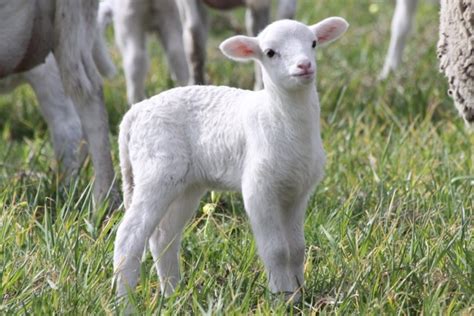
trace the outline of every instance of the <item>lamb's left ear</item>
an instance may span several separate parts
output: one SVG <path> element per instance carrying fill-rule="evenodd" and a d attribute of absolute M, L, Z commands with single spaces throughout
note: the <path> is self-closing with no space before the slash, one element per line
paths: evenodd
<path fill-rule="evenodd" d="M 349 24 L 345 19 L 338 17 L 331 17 L 323 20 L 318 23 L 313 25 L 309 27 L 316 36 L 318 44 L 326 44 L 331 42 L 337 39 L 347 31 Z"/>
<path fill-rule="evenodd" d="M 223 54 L 232 59 L 239 61 L 248 61 L 254 59 L 259 59 L 261 55 L 261 50 L 258 44 L 258 38 L 239 35 L 240 36 L 234 36 L 228 39 L 221 43 L 219 47 Z"/>

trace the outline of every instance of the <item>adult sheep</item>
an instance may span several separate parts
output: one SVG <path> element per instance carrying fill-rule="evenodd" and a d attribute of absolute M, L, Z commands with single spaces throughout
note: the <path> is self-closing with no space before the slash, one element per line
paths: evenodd
<path fill-rule="evenodd" d="M 108 119 L 103 100 L 102 81 L 93 58 L 93 47 L 95 37 L 90 35 L 97 33 L 97 24 L 96 20 L 98 3 L 96 0 L 18 0 L 14 1 L 0 0 L 0 75 L 0 79 L 12 74 L 29 70 L 45 62 L 46 57 L 52 52 L 57 64 L 66 95 L 71 98 L 78 114 L 85 134 L 95 171 L 94 197 L 97 202 L 102 201 L 113 187 L 114 175 L 110 152 L 110 145 L 108 137 Z"/>
<path fill-rule="evenodd" d="M 437 51 L 440 62 L 440 69 L 448 79 L 449 88 L 448 93 L 453 99 L 456 107 L 467 125 L 474 129 L 474 4 L 472 0 L 441 0 L 439 39 Z"/>

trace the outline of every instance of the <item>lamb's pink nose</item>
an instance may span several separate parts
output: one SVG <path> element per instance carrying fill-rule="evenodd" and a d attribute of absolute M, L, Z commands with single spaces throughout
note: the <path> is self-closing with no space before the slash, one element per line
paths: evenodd
<path fill-rule="evenodd" d="M 302 60 L 297 63 L 297 67 L 305 71 L 307 71 L 311 69 L 311 65 L 312 67 L 311 61 L 307 60 Z"/>

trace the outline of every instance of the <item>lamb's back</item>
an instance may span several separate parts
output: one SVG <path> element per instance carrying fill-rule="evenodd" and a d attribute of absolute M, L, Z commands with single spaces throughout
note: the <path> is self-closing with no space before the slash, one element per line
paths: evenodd
<path fill-rule="evenodd" d="M 124 118 L 124 121 L 129 120 L 134 121 L 130 125 L 130 155 L 132 161 L 146 159 L 152 161 L 159 157 L 166 156 L 169 161 L 190 159 L 195 175 L 199 180 L 216 187 L 234 187 L 238 182 L 240 170 L 245 153 L 245 135 L 243 128 L 242 118 L 247 108 L 252 106 L 252 91 L 238 89 L 226 87 L 206 86 L 191 86 L 172 89 L 134 105 Z"/>

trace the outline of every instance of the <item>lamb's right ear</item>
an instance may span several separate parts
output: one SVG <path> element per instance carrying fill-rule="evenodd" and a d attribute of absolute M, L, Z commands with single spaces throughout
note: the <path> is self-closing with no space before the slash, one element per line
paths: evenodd
<path fill-rule="evenodd" d="M 259 59 L 261 55 L 261 50 L 258 44 L 258 38 L 239 35 L 240 36 L 234 36 L 228 39 L 221 43 L 219 47 L 223 54 L 231 59 L 239 61 L 248 61 L 254 59 Z"/>

